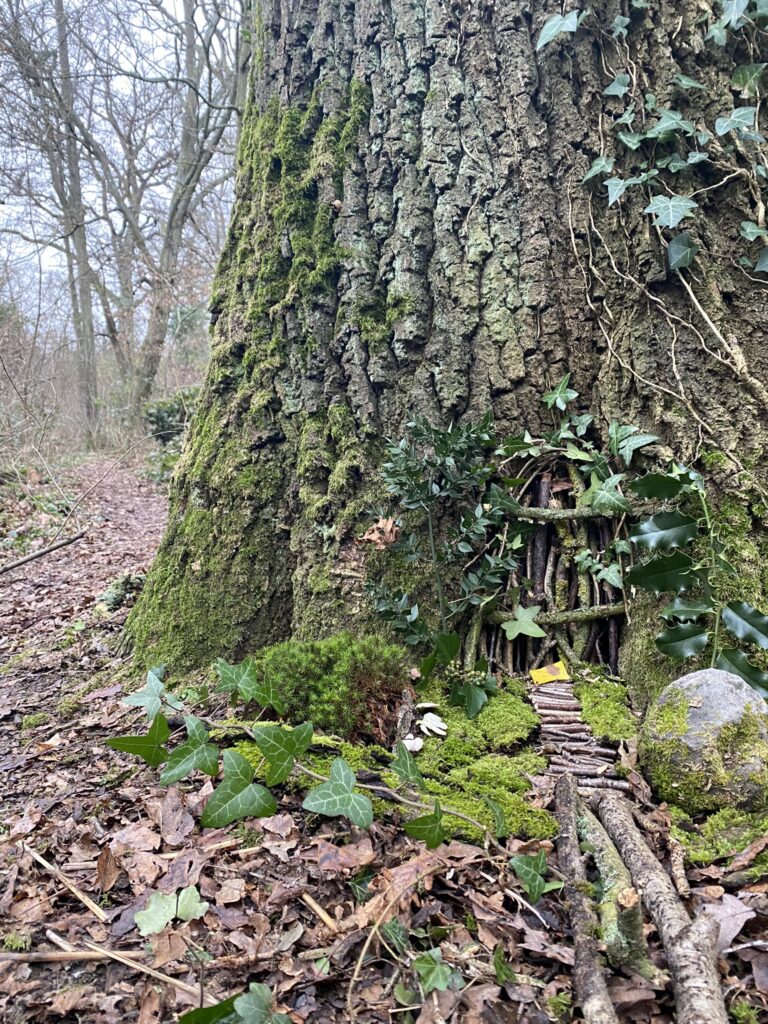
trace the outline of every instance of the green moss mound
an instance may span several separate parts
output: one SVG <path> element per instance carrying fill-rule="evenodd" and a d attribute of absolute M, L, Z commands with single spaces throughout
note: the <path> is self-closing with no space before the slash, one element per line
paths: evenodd
<path fill-rule="evenodd" d="M 574 692 L 581 705 L 582 718 L 589 725 L 596 739 L 604 739 L 616 742 L 637 737 L 638 729 L 637 721 L 629 706 L 628 691 L 622 684 L 590 672 L 589 676 L 583 678 L 574 684 Z"/>
<path fill-rule="evenodd" d="M 696 823 L 680 808 L 671 808 L 672 824 L 671 833 L 684 847 L 688 860 L 697 865 L 706 865 L 738 854 L 754 841 L 768 834 L 768 813 L 752 813 L 729 807 L 707 817 L 703 822 Z M 756 877 L 764 874 L 767 868 L 762 853 L 755 860 L 752 867 Z"/>
<path fill-rule="evenodd" d="M 251 656 L 255 671 L 272 682 L 285 705 L 288 719 L 295 723 L 311 721 L 316 729 L 346 737 L 385 732 L 390 724 L 405 681 L 403 649 L 374 636 L 357 637 L 343 631 L 323 640 L 311 641 L 291 640 L 264 648 Z"/>

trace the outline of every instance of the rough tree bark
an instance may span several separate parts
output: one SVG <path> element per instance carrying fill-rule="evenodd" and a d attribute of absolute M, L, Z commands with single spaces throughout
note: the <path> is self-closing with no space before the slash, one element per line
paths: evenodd
<path fill-rule="evenodd" d="M 686 196 L 701 188 L 695 219 L 684 223 L 702 249 L 695 266 L 679 275 L 669 270 L 661 232 L 643 212 L 649 193 L 638 187 L 609 209 L 599 177 L 580 183 L 595 156 L 615 156 L 619 176 L 636 173 L 643 156 L 617 142 L 615 122 L 632 99 L 645 126 L 644 95 L 708 128 L 740 102 L 728 83 L 735 64 L 757 61 L 743 35 L 721 49 L 704 42 L 708 25 L 696 0 L 661 0 L 641 10 L 615 0 L 597 0 L 583 25 L 535 52 L 541 26 L 562 7 L 553 0 L 257 0 L 250 92 L 240 150 L 236 206 L 213 297 L 213 352 L 198 413 L 175 478 L 169 529 L 129 628 L 141 658 L 161 657 L 180 670 L 293 635 L 307 638 L 366 620 L 365 577 L 379 570 L 355 542 L 377 500 L 381 437 L 397 435 L 414 411 L 442 423 L 492 410 L 501 429 L 542 426 L 540 395 L 568 370 L 584 404 L 603 422 L 612 415 L 656 431 L 682 460 L 704 460 L 721 490 L 747 494 L 757 484 L 748 469 L 765 440 L 767 354 L 761 336 L 768 308 L 764 280 L 738 264 L 740 220 L 762 221 L 764 213 L 749 173 L 728 178 L 729 159 L 715 138 L 711 159 L 669 181 Z M 621 100 L 602 93 L 619 72 L 630 75 L 630 92 Z M 673 82 L 682 73 L 706 86 L 685 91 Z M 626 35 L 610 33 L 616 15 L 631 18 Z M 742 531 L 753 524 L 747 505 L 739 512 Z"/>

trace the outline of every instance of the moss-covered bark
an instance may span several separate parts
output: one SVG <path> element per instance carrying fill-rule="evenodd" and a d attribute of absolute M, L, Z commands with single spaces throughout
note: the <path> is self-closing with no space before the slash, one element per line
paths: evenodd
<path fill-rule="evenodd" d="M 200 405 L 175 477 L 169 530 L 129 627 L 138 655 L 184 669 L 294 635 L 305 638 L 368 625 L 365 552 L 356 542 L 380 496 L 376 473 L 382 436 L 397 435 L 415 410 L 440 423 L 493 411 L 502 429 L 543 426 L 539 394 L 566 372 L 601 425 L 612 415 L 654 430 L 682 460 L 709 459 L 724 491 L 754 502 L 739 530 L 762 520 L 766 510 L 748 476 L 765 442 L 766 289 L 738 263 L 740 220 L 760 220 L 751 185 L 742 177 L 725 178 L 728 156 L 717 142 L 712 158 L 678 174 L 674 185 L 686 195 L 704 187 L 691 231 L 701 251 L 690 282 L 696 302 L 667 265 L 662 236 L 642 211 L 649 197 L 637 188 L 608 209 L 599 180 L 579 181 L 599 154 L 614 157 L 621 177 L 637 171 L 643 155 L 623 147 L 610 123 L 632 99 L 640 122 L 650 124 L 645 95 L 704 126 L 733 107 L 730 79 L 735 63 L 754 62 L 741 36 L 723 50 L 705 43 L 706 21 L 696 0 L 631 8 L 627 37 L 608 32 L 616 15 L 627 13 L 616 0 L 599 0 L 579 31 L 535 51 L 540 26 L 561 7 L 550 2 L 446 5 L 438 0 L 300 0 L 282 5 L 256 0 L 255 57 L 240 149 L 236 205 L 213 296 L 213 351 Z M 631 71 L 631 92 L 623 100 L 602 95 L 615 72 Z M 674 80 L 682 72 L 706 85 L 686 92 Z M 767 560 L 754 559 L 761 589 Z"/>

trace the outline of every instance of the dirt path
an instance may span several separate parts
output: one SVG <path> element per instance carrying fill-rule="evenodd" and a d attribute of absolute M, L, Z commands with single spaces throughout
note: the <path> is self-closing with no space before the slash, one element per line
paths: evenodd
<path fill-rule="evenodd" d="M 88 532 L 82 540 L 0 576 L 0 663 L 30 644 L 37 646 L 49 636 L 85 613 L 113 580 L 122 574 L 143 572 L 149 564 L 159 543 L 166 521 L 166 499 L 154 486 L 142 478 L 135 468 L 120 466 L 111 469 L 111 462 L 94 459 L 64 472 L 57 482 L 68 495 L 87 495 L 75 511 L 63 535 L 68 536 L 84 528 Z M 33 520 L 49 515 L 35 504 L 34 500 L 19 503 L 19 513 Z M 56 532 L 51 530 L 34 546 L 44 547 Z M 56 489 L 47 485 L 45 493 L 56 499 Z M 19 521 L 16 528 L 30 527 L 30 522 Z M 10 554 L 4 561 L 11 561 L 15 556 Z M 53 525 L 60 525 L 60 521 L 54 518 Z"/>

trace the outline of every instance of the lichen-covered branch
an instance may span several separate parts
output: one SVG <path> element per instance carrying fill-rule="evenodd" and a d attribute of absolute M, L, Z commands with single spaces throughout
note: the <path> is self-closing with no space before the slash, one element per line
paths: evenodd
<path fill-rule="evenodd" d="M 624 615 L 626 611 L 625 604 L 613 604 L 602 606 L 595 606 L 567 611 L 549 612 L 541 612 L 532 621 L 542 626 L 555 626 L 589 622 L 611 617 Z M 486 621 L 493 624 L 502 624 L 508 621 L 512 615 L 513 611 L 496 610 L 488 613 Z"/>

